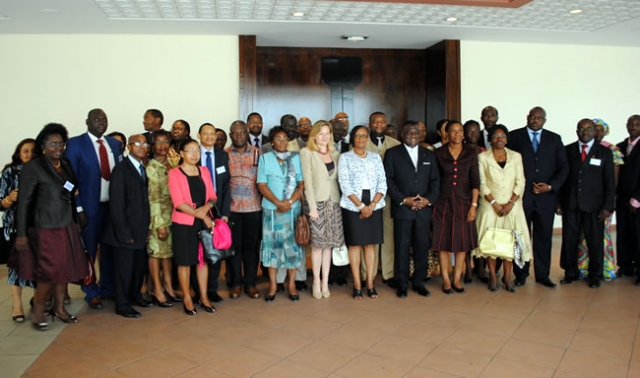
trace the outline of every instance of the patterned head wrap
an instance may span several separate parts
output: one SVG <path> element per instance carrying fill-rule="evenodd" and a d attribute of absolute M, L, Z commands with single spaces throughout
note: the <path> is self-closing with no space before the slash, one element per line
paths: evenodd
<path fill-rule="evenodd" d="M 603 127 L 604 129 L 604 134 L 605 136 L 609 134 L 609 125 L 604 121 L 601 119 L 595 118 L 592 120 L 595 125 L 599 125 Z"/>

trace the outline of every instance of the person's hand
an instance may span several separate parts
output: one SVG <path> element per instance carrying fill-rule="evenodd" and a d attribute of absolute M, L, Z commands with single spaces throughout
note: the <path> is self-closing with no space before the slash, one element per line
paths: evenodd
<path fill-rule="evenodd" d="M 491 205 L 493 209 L 498 216 L 502 216 L 501 215 L 503 209 L 501 208 L 504 207 L 496 202 L 495 202 Z"/>
<path fill-rule="evenodd" d="M 157 229 L 157 234 L 159 239 L 163 241 L 167 240 L 168 236 L 168 232 L 166 227 L 161 227 Z"/>
<path fill-rule="evenodd" d="M 533 192 L 536 194 L 542 194 L 551 191 L 551 187 L 549 184 L 545 183 L 533 183 Z"/>
<path fill-rule="evenodd" d="M 127 244 L 132 244 L 134 243 L 134 239 L 130 239 L 124 242 Z"/>
<path fill-rule="evenodd" d="M 196 209 L 195 214 L 194 216 L 199 219 L 203 219 L 206 216 L 210 209 L 208 205 L 206 204 L 202 206 L 201 206 Z"/>
<path fill-rule="evenodd" d="M 373 211 L 370 206 L 366 206 L 360 210 L 360 219 L 364 219 L 368 218 L 372 215 Z"/>
<path fill-rule="evenodd" d="M 78 222 L 79 226 L 83 229 L 87 227 L 87 220 L 86 215 L 84 211 L 82 211 L 78 213 Z"/>
<path fill-rule="evenodd" d="M 211 229 L 215 226 L 215 222 L 207 215 L 203 218 L 203 221 L 205 224 L 207 228 Z"/>
<path fill-rule="evenodd" d="M 475 220 L 476 216 L 476 206 L 471 206 L 468 212 L 467 218 L 467 222 L 471 222 Z"/>
<path fill-rule="evenodd" d="M 309 215 L 310 220 L 314 221 L 318 219 L 319 218 L 319 214 L 317 210 L 318 209 L 313 209 L 315 210 L 310 210 Z"/>
<path fill-rule="evenodd" d="M 514 205 L 512 202 L 508 202 L 500 206 L 502 207 L 502 208 L 500 216 L 505 216 L 509 214 L 512 209 L 513 209 Z"/>
<path fill-rule="evenodd" d="M 607 218 L 611 216 L 611 212 L 610 212 L 607 210 L 601 210 L 599 214 L 598 220 L 601 222 L 605 221 Z"/>
<path fill-rule="evenodd" d="M 282 213 L 288 212 L 292 208 L 292 204 L 289 199 L 284 199 L 286 200 L 278 201 L 276 204 L 277 208 L 277 212 Z"/>
<path fill-rule="evenodd" d="M 25 236 L 18 236 L 16 239 L 15 244 L 14 244 L 17 251 L 19 252 L 23 252 L 27 249 L 28 241 L 27 237 Z"/>
<path fill-rule="evenodd" d="M 8 199 L 11 203 L 11 204 L 15 203 L 18 199 L 18 194 L 19 188 L 18 190 L 17 188 L 12 191 L 11 191 L 7 197 L 7 201 Z"/>
<path fill-rule="evenodd" d="M 229 218 L 226 216 L 222 216 L 220 219 L 226 223 L 230 222 L 229 221 Z"/>

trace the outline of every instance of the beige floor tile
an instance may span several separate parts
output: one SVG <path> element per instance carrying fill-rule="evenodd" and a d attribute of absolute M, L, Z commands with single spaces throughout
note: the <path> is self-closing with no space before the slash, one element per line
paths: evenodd
<path fill-rule="evenodd" d="M 626 377 L 629 361 L 630 360 L 586 352 L 581 352 L 573 350 L 567 350 L 557 370 L 573 372 L 581 374 L 587 377 L 605 377 L 609 378 Z"/>
<path fill-rule="evenodd" d="M 375 378 L 377 377 L 384 378 L 403 377 L 409 370 L 413 368 L 413 364 L 399 362 L 391 359 L 373 355 L 367 353 L 363 353 L 337 370 L 337 374 L 346 378 L 355 378 L 366 377 Z"/>
<path fill-rule="evenodd" d="M 509 377 L 530 378 L 550 378 L 554 375 L 554 370 L 548 368 L 500 358 L 495 358 L 489 364 L 479 377 L 484 378 Z"/>
<path fill-rule="evenodd" d="M 109 344 L 99 349 L 95 349 L 83 355 L 86 358 L 94 361 L 114 370 L 143 359 L 152 355 L 162 350 L 153 344 L 140 343 L 129 339 L 123 339 L 111 344 Z"/>
<path fill-rule="evenodd" d="M 174 376 L 174 377 L 179 378 L 201 378 L 205 377 L 210 378 L 231 378 L 231 376 L 218 372 L 212 369 L 207 368 L 202 366 L 197 366 L 193 368 Z"/>
<path fill-rule="evenodd" d="M 611 356 L 630 360 L 633 347 L 633 339 L 628 337 L 623 337 L 617 338 L 610 335 L 604 336 L 579 331 L 576 334 L 569 347 L 570 350 L 581 352 L 596 352 L 604 356 Z"/>
<path fill-rule="evenodd" d="M 446 346 L 441 346 L 428 355 L 425 359 L 418 364 L 418 366 L 442 372 L 465 377 L 477 377 L 484 369 L 488 365 L 492 358 L 490 356 L 448 347 Z"/>
<path fill-rule="evenodd" d="M 506 337 L 511 337 L 520 326 L 520 322 L 513 321 L 506 319 L 484 315 L 477 315 L 460 327 L 460 329 L 464 330 L 477 332 Z"/>
<path fill-rule="evenodd" d="M 433 308 L 426 312 L 418 316 L 413 319 L 414 322 L 426 322 L 430 324 L 434 324 L 439 326 L 443 326 L 457 328 L 461 327 L 479 317 L 477 314 L 468 312 L 452 311 L 444 311 L 438 306 L 437 308 Z M 446 316 L 442 316 L 442 314 L 446 314 Z"/>
<path fill-rule="evenodd" d="M 47 367 L 36 369 L 29 369 L 27 372 L 30 378 L 34 378 L 77 377 L 96 377 L 102 374 L 106 374 L 111 370 L 107 367 L 78 355 L 71 361 L 59 364 L 51 365 Z"/>
<path fill-rule="evenodd" d="M 306 346 L 288 357 L 286 359 L 299 364 L 305 365 L 327 372 L 333 372 L 362 353 L 362 352 L 353 349 L 325 343 L 321 341 L 316 341 Z"/>
<path fill-rule="evenodd" d="M 462 376 L 456 375 L 417 366 L 410 370 L 403 378 L 422 378 L 426 377 L 433 378 L 458 378 Z"/>
<path fill-rule="evenodd" d="M 415 364 L 420 361 L 434 349 L 436 348 L 436 345 L 430 344 L 425 341 L 419 341 L 393 336 L 388 336 L 366 351 L 366 353 L 392 359 L 401 362 Z"/>
<path fill-rule="evenodd" d="M 564 348 L 568 347 L 576 332 L 568 330 L 557 328 L 551 324 L 547 325 L 533 324 L 527 322 L 518 329 L 512 337 L 516 339 Z"/>
<path fill-rule="evenodd" d="M 462 329 L 455 332 L 442 344 L 452 348 L 469 351 L 490 356 L 494 356 L 503 346 L 508 339 L 507 337 L 494 335 L 472 331 L 462 330 Z"/>
<path fill-rule="evenodd" d="M 279 328 L 288 334 L 315 340 L 319 339 L 341 327 L 343 324 L 336 323 L 324 320 L 314 317 L 303 317 L 285 325 Z"/>
<path fill-rule="evenodd" d="M 419 341 L 424 341 L 431 344 L 440 344 L 450 337 L 457 329 L 453 327 L 440 325 L 432 323 L 415 321 L 411 322 L 408 322 L 404 324 L 392 334 L 396 336 Z"/>
<path fill-rule="evenodd" d="M 378 329 L 361 327 L 356 324 L 348 324 L 332 332 L 320 339 L 322 341 L 326 343 L 335 345 L 342 346 L 361 351 L 365 351 L 387 336 Z"/>
<path fill-rule="evenodd" d="M 285 331 L 279 329 L 269 332 L 262 333 L 259 337 L 242 341 L 240 344 L 246 347 L 273 355 L 280 358 L 284 358 L 297 351 L 303 347 L 313 342 L 313 340 L 296 336 L 290 335 Z"/>
<path fill-rule="evenodd" d="M 280 361 L 280 359 L 267 353 L 261 352 L 248 348 L 240 346 L 230 346 L 226 354 L 222 354 L 215 356 L 211 359 L 201 364 L 201 366 L 212 369 L 227 375 L 235 377 L 248 377 L 259 372 Z"/>
<path fill-rule="evenodd" d="M 497 356 L 497 357 L 509 360 L 540 366 L 553 369 L 557 368 L 566 350 L 562 348 L 545 345 L 516 339 L 511 339 L 506 343 Z"/>
<path fill-rule="evenodd" d="M 309 378 L 317 378 L 326 377 L 329 373 L 311 367 L 286 360 L 283 360 L 269 367 L 254 375 L 252 377 L 261 378 L 268 378 L 272 377 L 285 378 L 298 378 L 302 377 Z"/>
<path fill-rule="evenodd" d="M 186 371 L 196 366 L 196 364 L 167 352 L 162 352 L 153 354 L 140 359 L 116 369 L 117 372 L 127 377 L 139 377 L 143 376 L 156 377 L 170 377 Z"/>
<path fill-rule="evenodd" d="M 21 376 L 38 357 L 37 353 L 31 355 L 9 356 L 0 356 L 0 367 L 1 373 L 3 377 L 17 377 Z"/>
<path fill-rule="evenodd" d="M 584 315 L 572 314 L 567 314 L 559 312 L 542 310 L 534 310 L 531 314 L 525 321 L 530 324 L 544 325 L 553 324 L 557 328 L 575 331 L 580 325 Z"/>

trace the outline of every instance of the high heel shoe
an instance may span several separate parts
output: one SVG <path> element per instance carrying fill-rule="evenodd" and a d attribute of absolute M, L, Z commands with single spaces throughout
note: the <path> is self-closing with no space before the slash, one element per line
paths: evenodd
<path fill-rule="evenodd" d="M 375 288 L 376 287 L 371 287 L 373 288 L 367 288 L 367 293 L 370 298 L 374 299 L 378 297 L 378 294 Z"/>
<path fill-rule="evenodd" d="M 153 300 L 153 302 L 159 307 L 164 308 L 168 308 L 173 306 L 173 304 L 168 300 L 167 299 L 164 303 L 159 300 L 154 295 Z"/>
<path fill-rule="evenodd" d="M 210 313 L 214 313 L 216 311 L 214 307 L 212 306 L 207 306 L 201 301 L 200 300 L 200 305 L 206 312 Z"/>
<path fill-rule="evenodd" d="M 168 301 L 176 303 L 182 302 L 183 298 L 179 296 L 172 296 L 168 293 L 165 292 L 165 296 L 167 297 Z"/>
<path fill-rule="evenodd" d="M 459 288 L 454 285 L 452 285 L 452 288 L 455 292 L 460 293 L 465 293 L 465 289 L 463 288 Z"/>
<path fill-rule="evenodd" d="M 297 294 L 289 294 L 289 296 L 290 300 L 295 302 L 299 301 L 299 295 Z"/>
<path fill-rule="evenodd" d="M 505 290 L 511 293 L 515 293 L 516 291 L 515 287 L 512 285 L 507 285 L 506 281 L 505 283 L 504 275 L 503 278 L 501 280 L 504 286 Z"/>
<path fill-rule="evenodd" d="M 362 298 L 362 293 L 361 289 L 359 289 L 353 288 L 353 298 L 357 300 L 361 300 Z"/>
<path fill-rule="evenodd" d="M 44 331 L 48 330 L 48 323 L 46 322 L 39 322 L 41 323 L 32 322 L 32 324 L 33 328 L 39 331 Z"/>
<path fill-rule="evenodd" d="M 183 307 L 185 314 L 190 315 L 196 315 L 197 313 L 197 311 L 194 305 L 194 308 L 190 310 L 186 308 L 186 306 L 183 301 Z"/>
<path fill-rule="evenodd" d="M 267 294 L 266 296 L 265 294 L 265 301 L 267 302 L 271 302 L 275 300 L 276 296 L 276 294 L 271 295 Z"/>
<path fill-rule="evenodd" d="M 328 288 L 326 291 L 322 291 L 322 297 L 325 298 L 329 298 L 331 294 L 331 293 Z"/>
<path fill-rule="evenodd" d="M 52 321 L 53 323 L 55 320 L 55 318 L 57 318 L 66 324 L 78 323 L 79 322 L 78 318 L 74 316 L 69 314 L 68 318 L 64 318 L 59 315 L 55 311 L 51 310 L 50 313 Z"/>
<path fill-rule="evenodd" d="M 447 289 L 446 290 L 444 286 L 442 288 L 443 293 L 447 294 L 448 295 L 455 293 L 453 292 L 455 291 L 451 288 Z"/>
<path fill-rule="evenodd" d="M 321 299 L 323 296 L 323 292 L 319 290 L 315 290 L 317 289 L 314 287 L 312 289 L 312 296 L 317 299 Z"/>

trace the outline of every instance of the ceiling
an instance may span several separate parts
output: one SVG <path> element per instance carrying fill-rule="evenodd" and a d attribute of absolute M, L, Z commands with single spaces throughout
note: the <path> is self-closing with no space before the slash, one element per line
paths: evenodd
<path fill-rule="evenodd" d="M 391 0 L 387 2 L 378 1 L 290 0 L 63 0 L 0 0 L 0 34 L 31 33 L 62 34 L 137 34 L 257 35 L 258 46 L 352 47 L 357 48 L 425 48 L 443 39 L 479 40 L 490 41 L 633 46 L 640 47 L 640 0 L 534 0 L 516 8 L 508 8 L 512 4 L 525 2 L 516 0 L 483 0 L 483 4 L 494 2 L 496 6 L 478 6 L 423 4 L 427 2 L 446 3 L 465 3 L 465 1 Z M 343 40 L 342 35 L 368 35 L 368 40 L 356 43 Z M 292 16 L 293 12 L 304 12 L 302 17 Z M 570 14 L 573 9 L 581 9 L 582 13 Z M 445 20 L 450 17 L 458 18 L 454 23 Z M 466 0 L 470 3 L 479 0 Z"/>

